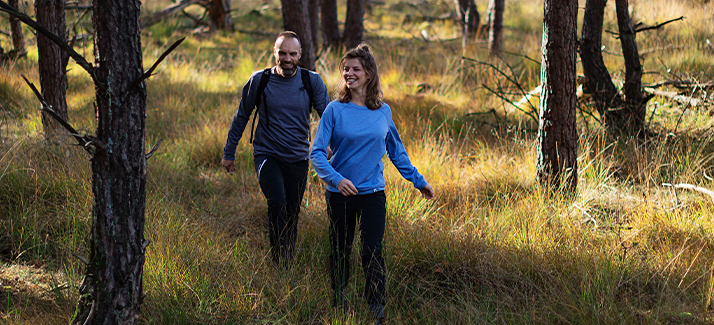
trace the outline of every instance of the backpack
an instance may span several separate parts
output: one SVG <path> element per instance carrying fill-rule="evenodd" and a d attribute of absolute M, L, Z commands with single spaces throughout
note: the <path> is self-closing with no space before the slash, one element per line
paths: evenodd
<path fill-rule="evenodd" d="M 263 70 L 261 79 L 258 88 L 256 97 L 255 108 L 253 115 L 253 120 L 251 128 L 251 134 L 250 143 L 252 144 L 254 135 L 255 125 L 257 118 L 259 107 L 261 100 L 266 103 L 266 100 L 264 91 L 271 75 L 271 68 L 267 68 Z M 310 79 L 309 71 L 300 67 L 299 69 L 303 86 L 300 90 L 306 90 L 308 94 L 309 98 L 309 108 L 312 108 L 314 104 L 313 101 L 313 91 Z M 269 125 L 268 120 L 268 109 L 266 104 L 266 125 Z"/>

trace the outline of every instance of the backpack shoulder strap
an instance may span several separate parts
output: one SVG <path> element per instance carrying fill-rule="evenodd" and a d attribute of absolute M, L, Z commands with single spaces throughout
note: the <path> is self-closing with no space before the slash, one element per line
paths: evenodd
<path fill-rule="evenodd" d="M 254 115 L 251 130 L 251 135 L 250 142 L 252 145 L 254 134 L 255 125 L 257 118 L 258 112 L 261 100 L 265 103 L 265 96 L 264 92 L 270 77 L 271 73 L 271 68 L 267 68 L 263 70 L 260 82 L 259 83 L 257 93 L 256 95 Z"/>
<path fill-rule="evenodd" d="M 310 78 L 310 75 L 309 70 L 301 68 L 300 69 L 301 73 L 301 77 L 303 85 L 303 90 L 304 88 L 307 92 L 309 97 L 310 103 L 310 105 L 311 109 L 314 105 L 313 98 L 313 90 Z"/>

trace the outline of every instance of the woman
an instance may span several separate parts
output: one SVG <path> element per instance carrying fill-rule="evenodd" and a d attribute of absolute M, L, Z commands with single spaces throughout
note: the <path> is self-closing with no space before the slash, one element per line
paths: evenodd
<path fill-rule="evenodd" d="M 330 271 L 335 305 L 344 307 L 346 295 L 345 290 L 349 277 L 349 259 L 357 221 L 360 227 L 359 232 L 362 245 L 361 259 L 366 281 L 365 296 L 378 325 L 384 318 L 385 269 L 382 254 L 382 241 L 385 229 L 386 201 L 382 157 L 386 154 L 405 179 L 411 181 L 427 200 L 433 198 L 434 190 L 411 163 L 393 121 L 390 107 L 382 101 L 382 92 L 376 63 L 369 45 L 362 44 L 344 54 L 339 65 L 343 77 L 337 84 L 336 99 L 328 105 L 320 121 L 310 157 L 312 164 L 320 178 L 326 183 L 327 210 L 330 222 L 330 234 L 331 248 Z M 328 144 L 333 153 L 328 163 Z"/>

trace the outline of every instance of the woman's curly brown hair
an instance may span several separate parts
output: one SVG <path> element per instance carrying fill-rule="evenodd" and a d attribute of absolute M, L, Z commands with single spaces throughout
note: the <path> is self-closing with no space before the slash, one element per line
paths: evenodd
<path fill-rule="evenodd" d="M 383 93 L 375 59 L 372 50 L 369 45 L 363 43 L 348 51 L 342 58 L 339 63 L 339 70 L 342 72 L 348 59 L 358 59 L 364 68 L 367 78 L 367 82 L 364 87 L 365 99 L 365 103 L 368 108 L 372 110 L 379 109 L 382 105 Z M 336 86 L 335 93 L 335 98 L 342 103 L 347 103 L 351 101 L 352 97 L 350 89 L 347 86 L 344 78 L 340 78 Z"/>

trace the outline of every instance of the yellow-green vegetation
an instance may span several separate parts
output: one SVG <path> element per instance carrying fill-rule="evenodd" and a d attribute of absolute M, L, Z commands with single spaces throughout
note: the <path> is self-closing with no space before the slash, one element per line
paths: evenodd
<path fill-rule="evenodd" d="M 534 109 L 525 104 L 516 109 L 486 89 L 499 90 L 514 103 L 538 85 L 543 1 L 514 0 L 506 2 L 503 59 L 489 59 L 484 40 L 472 40 L 462 49 L 458 25 L 449 20 L 424 21 L 424 15 L 436 17 L 453 10 L 451 1 L 431 0 L 416 3 L 375 0 L 366 20 L 366 35 L 378 58 L 387 102 L 393 107 L 395 121 L 413 162 L 438 191 L 435 201 L 425 201 L 387 162 L 388 224 L 384 245 L 388 276 L 387 313 L 391 324 L 547 324 L 714 323 L 714 201 L 704 193 L 663 185 L 685 183 L 705 188 L 714 188 L 711 90 L 686 93 L 702 101 L 696 106 L 656 96 L 649 102 L 647 123 L 653 135 L 645 139 L 611 138 L 602 128 L 592 104 L 584 97 L 579 105 L 579 192 L 566 198 L 543 191 L 534 180 L 536 122 L 526 114 Z M 163 138 L 163 145 L 149 161 L 145 236 L 150 240 L 144 270 L 144 299 L 141 322 L 147 324 L 367 324 L 369 319 L 361 293 L 364 283 L 358 260 L 354 259 L 347 314 L 331 309 L 327 266 L 328 246 L 323 183 L 312 173 L 300 218 L 297 260 L 293 278 L 275 269 L 268 256 L 265 204 L 253 170 L 252 151 L 245 136 L 238 147 L 236 175 L 230 176 L 219 166 L 228 125 L 240 99 L 241 87 L 251 73 L 271 64 L 272 39 L 281 29 L 279 2 L 234 2 L 233 21 L 243 32 L 194 35 L 193 22 L 180 14 L 143 31 L 144 63 L 147 69 L 174 39 L 187 35 L 187 40 L 160 65 L 156 75 L 147 82 L 147 148 Z M 19 75 L 24 74 L 38 85 L 36 54 L 1 66 L 0 77 L 0 322 L 12 324 L 66 324 L 72 315 L 84 269 L 92 206 L 90 158 L 80 147 L 45 143 L 36 99 Z M 688 0 L 630 0 L 633 18 L 648 25 L 685 15 L 686 19 L 637 36 L 645 70 L 644 83 L 680 78 L 712 82 L 714 52 L 705 43 L 714 36 L 714 2 Z M 94 132 L 93 88 L 90 79 L 79 67 L 70 62 L 68 99 L 70 122 L 82 132 Z M 616 83 L 623 79 L 624 67 L 618 40 L 606 33 L 603 37 L 605 60 Z M 340 51 L 322 52 L 317 67 L 331 90 L 340 76 L 336 66 Z M 606 8 L 605 30 L 617 31 L 613 2 Z M 153 13 L 171 3 L 166 0 L 146 2 L 144 9 Z M 78 52 L 92 56 L 91 42 L 77 42 Z M 9 38 L 0 34 L 0 47 L 10 48 Z M 29 50 L 35 46 L 32 34 L 26 30 Z M 495 69 L 518 81 L 522 91 Z M 485 13 L 487 1 L 477 1 L 481 13 Z M 72 144 L 71 137 L 57 139 Z M 9 30 L 5 18 L 0 27 Z"/>

